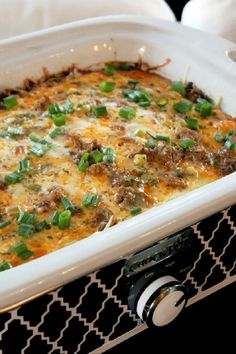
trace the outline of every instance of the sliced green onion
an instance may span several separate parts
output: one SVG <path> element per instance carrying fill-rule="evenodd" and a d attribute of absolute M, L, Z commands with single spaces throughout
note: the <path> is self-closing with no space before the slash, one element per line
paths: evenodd
<path fill-rule="evenodd" d="M 53 121 L 56 126 L 60 126 L 65 125 L 66 121 L 66 114 L 64 113 L 59 113 L 57 114 L 53 114 L 52 117 Z"/>
<path fill-rule="evenodd" d="M 57 103 L 53 104 L 50 104 L 48 107 L 48 112 L 52 117 L 52 115 L 56 115 L 62 113 L 66 113 L 65 110 L 65 108 Z"/>
<path fill-rule="evenodd" d="M 157 146 L 156 145 L 153 140 L 154 139 L 148 139 L 145 143 L 145 145 L 149 148 L 153 149 Z"/>
<path fill-rule="evenodd" d="M 224 140 L 223 132 L 219 131 L 217 131 L 214 137 L 215 141 L 217 141 L 219 143 L 223 142 Z"/>
<path fill-rule="evenodd" d="M 45 154 L 48 150 L 49 146 L 45 146 L 47 145 L 40 143 L 36 143 L 31 147 L 30 151 L 32 154 L 37 156 L 40 157 L 44 156 Z"/>
<path fill-rule="evenodd" d="M 23 173 L 28 173 L 30 170 L 30 160 L 26 158 L 20 161 L 19 162 L 19 167 L 18 172 Z"/>
<path fill-rule="evenodd" d="M 49 132 L 49 136 L 53 139 L 54 139 L 59 136 L 63 136 L 65 134 L 65 130 L 62 128 L 56 127 L 58 128 L 55 128 L 50 134 Z"/>
<path fill-rule="evenodd" d="M 103 159 L 103 153 L 96 149 L 97 150 L 95 150 L 91 152 L 91 156 L 96 164 L 97 163 L 98 163 L 102 161 Z"/>
<path fill-rule="evenodd" d="M 159 97 L 156 101 L 156 105 L 160 108 L 161 111 L 166 111 L 167 109 L 167 107 L 166 107 L 169 101 L 167 98 L 162 96 L 163 97 Z"/>
<path fill-rule="evenodd" d="M 54 225 L 58 225 L 60 212 L 56 211 L 55 211 L 52 216 L 51 223 Z"/>
<path fill-rule="evenodd" d="M 3 222 L 0 222 L 0 229 L 5 227 L 11 224 L 11 221 L 7 221 Z"/>
<path fill-rule="evenodd" d="M 72 113 L 74 110 L 74 105 L 72 101 L 68 98 L 66 101 L 65 108 L 64 108 L 66 113 Z"/>
<path fill-rule="evenodd" d="M 40 141 L 40 137 L 36 134 L 32 132 L 32 133 L 29 134 L 29 139 L 34 142 L 39 142 Z"/>
<path fill-rule="evenodd" d="M 11 208 L 7 208 L 7 213 L 11 216 L 15 218 L 18 218 L 20 213 L 19 208 L 17 207 L 9 207 Z"/>
<path fill-rule="evenodd" d="M 10 262 L 4 261 L 0 263 L 0 272 L 3 271 L 7 270 L 11 268 L 12 268 L 12 266 Z"/>
<path fill-rule="evenodd" d="M 100 117 L 104 117 L 108 115 L 107 109 L 106 106 L 96 106 L 93 108 L 93 112 L 97 118 Z"/>
<path fill-rule="evenodd" d="M 141 213 L 142 209 L 141 207 L 136 207 L 132 209 L 131 208 L 130 213 L 133 217 L 134 216 L 140 213 Z"/>
<path fill-rule="evenodd" d="M 7 131 L 0 131 L 0 137 L 4 137 L 3 138 L 7 136 L 8 136 L 8 135 Z"/>
<path fill-rule="evenodd" d="M 7 184 L 15 184 L 21 182 L 24 178 L 24 177 L 20 172 L 16 171 L 10 174 L 5 176 L 5 179 L 4 179 Z"/>
<path fill-rule="evenodd" d="M 236 146 L 236 142 L 235 142 L 231 139 L 227 139 L 225 142 L 224 146 L 226 150 L 231 150 L 235 148 Z"/>
<path fill-rule="evenodd" d="M 19 225 L 18 234 L 23 237 L 27 238 L 31 236 L 35 233 L 35 229 L 34 225 L 30 224 L 23 224 L 23 223 Z"/>
<path fill-rule="evenodd" d="M 15 95 L 11 95 L 6 97 L 3 99 L 4 104 L 7 109 L 10 109 L 16 106 L 17 104 L 17 96 Z"/>
<path fill-rule="evenodd" d="M 200 113 L 201 116 L 205 118 L 211 115 L 212 113 L 212 104 L 206 100 L 201 98 L 199 98 L 198 100 L 197 98 L 197 103 L 195 107 L 195 110 Z"/>
<path fill-rule="evenodd" d="M 112 163 L 116 161 L 116 153 L 112 148 L 108 147 L 106 148 L 102 148 L 103 156 L 103 161 L 106 163 Z"/>
<path fill-rule="evenodd" d="M 183 149 L 187 149 L 192 147 L 197 144 L 196 143 L 194 140 L 190 139 L 183 139 L 179 141 L 178 145 Z"/>
<path fill-rule="evenodd" d="M 106 67 L 104 70 L 104 74 L 107 76 L 113 76 L 115 73 L 116 69 L 114 65 L 111 64 L 107 66 Z"/>
<path fill-rule="evenodd" d="M 198 130 L 199 128 L 199 121 L 197 119 L 189 117 L 187 120 L 187 127 L 190 129 Z"/>
<path fill-rule="evenodd" d="M 130 119 L 134 118 L 136 116 L 136 112 L 135 108 L 131 107 L 124 107 L 119 110 L 119 115 L 121 118 Z"/>
<path fill-rule="evenodd" d="M 163 141 L 167 143 L 170 143 L 170 137 L 169 136 L 157 135 L 153 138 L 158 141 Z"/>
<path fill-rule="evenodd" d="M 89 165 L 88 158 L 89 160 L 89 153 L 85 152 L 82 156 L 78 166 L 79 171 L 84 172 L 88 169 Z"/>
<path fill-rule="evenodd" d="M 50 226 L 47 221 L 44 220 L 37 224 L 35 228 L 36 232 L 41 232 L 48 228 L 50 228 Z"/>
<path fill-rule="evenodd" d="M 184 85 L 182 81 L 176 81 L 172 83 L 171 89 L 174 91 L 178 92 L 181 96 L 185 97 L 186 93 L 186 91 Z"/>
<path fill-rule="evenodd" d="M 100 85 L 100 90 L 104 92 L 110 92 L 114 90 L 116 86 L 116 83 L 115 82 L 107 81 L 106 82 L 102 82 Z"/>
<path fill-rule="evenodd" d="M 58 225 L 60 229 L 65 229 L 70 227 L 71 221 L 71 212 L 70 210 L 66 210 L 62 212 L 59 215 L 58 221 Z"/>
<path fill-rule="evenodd" d="M 71 212 L 74 208 L 73 204 L 71 202 L 67 197 L 63 197 L 61 200 L 62 203 L 65 210 L 71 210 Z"/>
<path fill-rule="evenodd" d="M 92 194 L 86 193 L 83 199 L 82 204 L 83 206 L 87 207 L 91 206 L 93 207 L 97 207 L 99 200 L 99 196 L 95 194 L 96 195 Z"/>
<path fill-rule="evenodd" d="M 33 256 L 34 254 L 35 253 L 30 250 L 29 250 L 27 246 L 24 242 L 20 241 L 21 242 L 17 242 L 12 248 L 12 251 L 19 257 L 24 260 L 25 260 Z"/>
<path fill-rule="evenodd" d="M 17 128 L 9 126 L 7 129 L 7 131 L 8 135 L 13 136 L 17 136 L 24 135 L 24 131 L 22 127 L 19 127 Z"/>
<path fill-rule="evenodd" d="M 191 111 L 192 107 L 192 103 L 191 102 L 186 100 L 181 100 L 183 101 L 176 102 L 173 106 L 174 110 L 178 112 L 179 113 L 185 114 L 186 113 L 190 111 Z"/>
<path fill-rule="evenodd" d="M 151 104 L 151 102 L 149 101 L 140 101 L 139 104 L 139 106 L 145 108 L 145 107 L 149 107 Z"/>
<path fill-rule="evenodd" d="M 35 214 L 32 214 L 28 212 L 21 212 L 19 217 L 17 221 L 18 224 L 28 224 L 35 225 L 37 217 Z"/>

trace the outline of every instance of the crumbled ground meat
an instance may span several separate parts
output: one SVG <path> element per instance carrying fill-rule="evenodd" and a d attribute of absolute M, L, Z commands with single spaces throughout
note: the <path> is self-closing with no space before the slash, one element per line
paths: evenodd
<path fill-rule="evenodd" d="M 162 179 L 165 183 L 168 187 L 169 186 L 173 188 L 181 189 L 185 189 L 188 185 L 187 181 L 184 178 L 171 175 L 167 174 L 165 174 L 159 179 Z"/>
<path fill-rule="evenodd" d="M 184 155 L 185 153 L 185 158 L 189 161 L 198 162 L 212 165 L 213 162 L 212 158 L 212 154 L 208 152 L 206 148 L 203 146 L 201 146 L 197 145 L 185 150 Z"/>
<path fill-rule="evenodd" d="M 151 162 L 159 162 L 164 165 L 168 166 L 172 166 L 173 164 L 177 163 L 183 158 L 184 154 L 182 149 L 177 146 L 175 146 L 167 144 L 161 142 L 159 143 L 158 143 L 154 149 L 146 148 L 148 147 L 143 147 L 138 153 L 147 155 L 147 160 Z"/>
<path fill-rule="evenodd" d="M 63 196 L 65 196 L 65 192 L 62 187 L 56 186 L 54 186 L 50 188 L 45 192 L 41 192 L 38 196 L 41 198 L 42 196 L 42 200 L 36 205 L 37 212 L 40 213 L 48 212 L 50 210 L 56 207 L 56 204 L 60 202 Z"/>
<path fill-rule="evenodd" d="M 7 184 L 4 182 L 0 180 L 0 190 L 6 190 L 7 188 Z"/>
<path fill-rule="evenodd" d="M 220 169 L 223 175 L 229 174 L 235 172 L 236 170 L 236 157 L 233 153 L 232 151 L 228 151 L 221 149 L 220 149 L 215 152 L 212 155 L 213 164 Z"/>
<path fill-rule="evenodd" d="M 195 142 L 199 142 L 201 139 L 201 134 L 200 134 L 194 130 L 187 128 L 183 127 L 179 127 L 181 128 L 178 128 L 176 134 L 178 139 L 191 139 L 195 141 Z"/>
<path fill-rule="evenodd" d="M 94 225 L 97 227 L 98 231 L 102 231 L 106 226 L 108 223 L 110 219 L 111 221 L 111 222 L 110 226 L 112 226 L 116 224 L 117 223 L 117 219 L 114 216 L 111 210 L 107 208 L 98 208 L 96 211 Z M 112 220 L 111 219 L 111 217 L 113 217 Z"/>
<path fill-rule="evenodd" d="M 98 175 L 106 173 L 109 171 L 109 166 L 106 164 L 102 162 L 100 163 L 93 164 L 89 166 L 88 170 L 91 174 L 95 176 Z"/>
<path fill-rule="evenodd" d="M 195 103 L 196 101 L 197 103 L 197 99 L 201 98 L 205 99 L 210 102 L 212 102 L 212 100 L 201 90 L 194 85 L 193 82 L 188 82 L 186 86 L 185 85 L 186 94 L 186 98 L 191 101 Z"/>
<path fill-rule="evenodd" d="M 49 98 L 50 97 L 44 96 L 34 105 L 34 109 L 37 110 L 42 111 L 46 110 L 48 106 L 51 102 Z"/>
<path fill-rule="evenodd" d="M 117 186 L 118 187 L 122 186 L 126 187 L 131 186 L 141 187 L 141 186 L 143 183 L 143 181 L 138 177 L 130 174 L 130 171 L 124 169 L 120 170 L 116 169 L 113 169 L 110 173 L 109 178 L 110 176 L 110 181 L 113 187 Z"/>
<path fill-rule="evenodd" d="M 126 187 L 120 186 L 115 196 L 115 201 L 116 203 L 128 208 L 131 208 L 139 206 L 143 204 L 144 198 L 141 192 L 140 192 L 136 190 L 132 187 Z"/>
<path fill-rule="evenodd" d="M 47 197 L 48 195 L 49 200 L 51 200 L 55 202 L 57 202 L 61 201 L 62 197 L 65 196 L 65 192 L 62 187 L 56 186 L 52 186 L 54 187 L 49 188 L 47 192 Z"/>

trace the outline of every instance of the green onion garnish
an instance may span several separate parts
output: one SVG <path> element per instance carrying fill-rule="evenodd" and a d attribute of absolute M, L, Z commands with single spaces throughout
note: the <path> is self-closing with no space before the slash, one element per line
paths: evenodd
<path fill-rule="evenodd" d="M 107 66 L 104 70 L 104 74 L 107 76 L 113 76 L 115 73 L 116 69 L 114 65 L 111 64 Z"/>
<path fill-rule="evenodd" d="M 145 145 L 149 148 L 153 149 L 157 146 L 156 145 L 153 141 L 153 139 L 148 139 L 145 143 Z"/>
<path fill-rule="evenodd" d="M 51 116 L 54 115 L 62 113 L 65 113 L 65 108 L 57 103 L 53 104 L 50 104 L 48 107 L 48 112 Z"/>
<path fill-rule="evenodd" d="M 19 225 L 18 234 L 23 237 L 27 238 L 33 235 L 35 231 L 35 229 L 34 225 L 30 224 L 23 224 L 23 223 Z"/>
<path fill-rule="evenodd" d="M 29 139 L 34 142 L 39 142 L 40 141 L 40 137 L 36 134 L 32 132 L 32 133 L 29 134 Z"/>
<path fill-rule="evenodd" d="M 224 141 L 224 136 L 221 134 L 224 134 L 220 131 L 217 131 L 214 137 L 215 141 L 218 141 L 216 142 L 220 143 Z"/>
<path fill-rule="evenodd" d="M 9 126 L 7 129 L 7 131 L 8 135 L 13 136 L 17 136 L 24 135 L 24 131 L 22 127 L 17 128 Z"/>
<path fill-rule="evenodd" d="M 89 165 L 88 158 L 89 160 L 89 153 L 87 152 L 85 152 L 82 156 L 78 166 L 79 171 L 84 172 L 88 169 Z"/>
<path fill-rule="evenodd" d="M 138 214 L 142 211 L 142 208 L 140 207 L 136 207 L 132 209 L 131 208 L 130 213 L 133 217 L 134 216 Z"/>
<path fill-rule="evenodd" d="M 56 211 L 55 211 L 52 216 L 51 223 L 54 225 L 58 225 L 60 212 Z"/>
<path fill-rule="evenodd" d="M 16 106 L 17 104 L 17 99 L 16 95 L 11 95 L 9 96 L 4 98 L 3 100 L 4 104 L 7 109 L 10 109 Z"/>
<path fill-rule="evenodd" d="M 91 154 L 92 159 L 93 157 L 94 163 L 98 163 L 102 161 L 103 159 L 103 153 L 100 151 L 96 149 L 97 150 L 92 151 Z"/>
<path fill-rule="evenodd" d="M 27 246 L 24 242 L 20 241 L 21 242 L 17 242 L 12 248 L 12 251 L 19 257 L 24 260 L 25 260 L 33 256 L 34 254 L 35 253 L 30 250 L 29 250 Z"/>
<path fill-rule="evenodd" d="M 171 89 L 174 91 L 178 92 L 181 96 L 185 97 L 186 93 L 186 91 L 184 85 L 182 81 L 176 81 L 172 83 Z"/>
<path fill-rule="evenodd" d="M 195 107 L 195 110 L 200 113 L 201 116 L 205 118 L 211 115 L 212 113 L 212 104 L 206 100 L 201 98 L 199 98 L 198 100 L 197 98 L 197 103 Z"/>
<path fill-rule="evenodd" d="M 99 196 L 95 194 L 96 195 L 92 194 L 86 193 L 83 199 L 82 204 L 83 206 L 87 207 L 91 206 L 93 207 L 97 207 L 99 200 Z"/>
<path fill-rule="evenodd" d="M 66 114 L 64 113 L 59 113 L 57 114 L 53 114 L 52 117 L 53 121 L 56 126 L 60 126 L 65 125 L 66 121 Z"/>
<path fill-rule="evenodd" d="M 130 65 L 123 63 L 122 64 L 116 65 L 117 70 L 126 71 L 131 71 L 133 69 Z"/>
<path fill-rule="evenodd" d="M 30 160 L 26 158 L 20 161 L 19 162 L 19 167 L 18 172 L 23 173 L 28 173 L 30 170 Z"/>
<path fill-rule="evenodd" d="M 74 208 L 73 204 L 71 202 L 67 197 L 63 197 L 61 200 L 62 203 L 65 210 L 71 210 L 71 212 Z"/>
<path fill-rule="evenodd" d="M 0 272 L 3 271 L 4 271 L 8 269 L 12 268 L 12 266 L 10 262 L 4 261 L 0 263 Z"/>
<path fill-rule="evenodd" d="M 44 156 L 45 154 L 48 150 L 49 146 L 45 146 L 47 145 L 40 143 L 36 143 L 31 147 L 30 151 L 32 154 L 37 156 L 40 157 Z"/>
<path fill-rule="evenodd" d="M 7 136 L 8 136 L 8 135 L 7 131 L 0 131 L 0 137 L 4 137 L 3 138 Z"/>
<path fill-rule="evenodd" d="M 124 107 L 119 110 L 119 115 L 121 118 L 130 119 L 134 118 L 136 116 L 136 112 L 135 108 L 131 107 Z"/>
<path fill-rule="evenodd" d="M 4 179 L 7 184 L 15 184 L 21 182 L 24 178 L 24 177 L 20 172 L 16 171 L 10 174 L 5 176 L 5 179 Z"/>
<path fill-rule="evenodd" d="M 0 222 L 0 229 L 5 227 L 11 224 L 11 221 L 7 221 L 3 222 Z"/>
<path fill-rule="evenodd" d="M 151 138 L 157 141 L 163 141 L 167 143 L 170 143 L 170 138 L 169 136 L 159 135 L 154 136 L 149 133 L 146 133 L 151 136 Z"/>
<path fill-rule="evenodd" d="M 107 81 L 106 82 L 102 82 L 100 85 L 100 90 L 104 92 L 110 92 L 114 90 L 116 86 L 116 83 L 115 82 Z"/>
<path fill-rule="evenodd" d="M 178 144 L 182 149 L 187 149 L 192 147 L 197 144 L 196 143 L 194 140 L 190 139 L 183 139 L 179 141 Z"/>
<path fill-rule="evenodd" d="M 187 127 L 190 129 L 198 130 L 199 128 L 199 121 L 197 119 L 189 117 L 187 120 Z"/>
<path fill-rule="evenodd" d="M 62 212 L 59 215 L 58 221 L 58 225 L 60 229 L 65 229 L 70 227 L 71 221 L 71 212 L 70 210 L 66 210 Z"/>
<path fill-rule="evenodd" d="M 174 110 L 178 112 L 179 113 L 185 114 L 186 113 L 190 111 L 191 111 L 192 107 L 192 103 L 191 102 L 186 100 L 181 100 L 183 101 L 176 102 L 173 106 Z"/>
<path fill-rule="evenodd" d="M 65 108 L 64 106 L 65 113 L 72 113 L 74 110 L 74 105 L 72 101 L 68 98 L 66 101 Z"/>
<path fill-rule="evenodd" d="M 139 104 L 139 106 L 145 108 L 150 106 L 151 105 L 150 101 L 140 101 Z"/>
<path fill-rule="evenodd" d="M 46 230 L 44 229 L 50 228 L 50 225 L 46 222 L 48 221 L 43 220 L 45 221 L 42 221 L 36 225 L 35 230 L 36 232 L 40 232 Z"/>
<path fill-rule="evenodd" d="M 163 141 L 167 143 L 170 143 L 170 137 L 169 136 L 157 135 L 153 138 L 158 141 Z"/>
<path fill-rule="evenodd" d="M 32 214 L 28 212 L 21 212 L 19 217 L 17 221 L 18 224 L 28 224 L 35 225 L 37 216 L 34 214 Z"/>
<path fill-rule="evenodd" d="M 226 150 L 231 150 L 235 148 L 236 146 L 236 141 L 235 143 L 232 139 L 228 138 L 225 142 L 224 146 Z"/>
<path fill-rule="evenodd" d="M 106 148 L 102 148 L 103 156 L 103 161 L 106 163 L 112 163 L 116 161 L 116 153 L 112 148 L 108 147 Z"/>
<path fill-rule="evenodd" d="M 65 130 L 62 128 L 56 127 L 58 128 L 55 128 L 50 134 L 49 132 L 49 136 L 53 139 L 54 139 L 59 136 L 63 136 L 65 134 Z"/>
<path fill-rule="evenodd" d="M 93 108 L 93 112 L 97 118 L 102 117 L 104 117 L 108 115 L 107 109 L 106 106 L 96 106 Z"/>

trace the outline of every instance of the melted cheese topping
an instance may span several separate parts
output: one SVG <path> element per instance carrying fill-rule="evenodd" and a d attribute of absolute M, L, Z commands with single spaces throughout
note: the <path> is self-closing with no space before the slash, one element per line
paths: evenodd
<path fill-rule="evenodd" d="M 103 70 L 85 73 L 74 72 L 60 78 L 52 78 L 35 86 L 30 91 L 17 94 L 17 107 L 0 110 L 0 132 L 6 132 L 8 127 L 23 128 L 23 135 L 9 134 L 0 138 L 0 210 L 2 217 L 0 223 L 9 220 L 10 224 L 0 229 L 0 261 L 8 261 L 14 266 L 43 255 L 86 237 L 110 224 L 124 220 L 139 212 L 163 203 L 180 195 L 220 178 L 225 173 L 222 166 L 217 166 L 215 152 L 223 151 L 224 143 L 215 141 L 214 136 L 217 131 L 226 134 L 235 128 L 235 120 L 215 107 L 210 117 L 204 118 L 195 109 L 195 102 L 189 112 L 182 114 L 176 111 L 172 105 L 184 99 L 179 93 L 172 90 L 170 81 L 160 76 L 134 69 L 130 71 L 116 70 L 112 77 L 105 76 Z M 41 232 L 35 232 L 29 237 L 20 237 L 16 214 L 12 215 L 12 210 L 34 213 L 37 217 L 37 223 L 46 220 L 49 226 Z M 63 196 L 67 197 L 76 209 L 72 213 L 71 226 L 63 230 L 51 223 L 52 212 L 64 210 L 61 200 Z M 52 139 L 50 135 L 56 127 L 52 116 L 48 111 L 49 104 L 58 104 L 64 107 L 69 101 L 73 109 L 65 112 L 66 124 L 60 127 L 65 133 Z M 84 173 L 78 167 L 85 152 L 91 153 L 95 150 L 102 152 L 107 147 L 112 148 L 116 156 L 115 161 L 94 163 L 90 156 L 89 166 Z M 22 181 L 14 184 L 4 183 L 6 176 L 19 169 L 19 164 L 25 157 L 30 161 L 30 171 L 24 174 Z M 47 140 L 48 148 L 41 158 L 31 153 L 32 146 L 36 143 L 29 138 L 30 133 L 36 133 L 40 140 Z M 151 104 L 145 108 L 140 106 L 140 102 L 133 101 L 123 93 L 125 89 L 146 93 L 146 100 Z M 23 259 L 14 252 L 14 246 L 22 240 L 33 253 L 31 257 Z M 82 202 L 86 193 L 100 196 L 97 207 L 84 207 Z M 116 86 L 111 92 L 105 92 L 100 89 L 100 84 L 105 81 L 116 82 Z M 135 111 L 134 117 L 128 119 L 120 117 L 120 108 L 131 108 Z M 179 141 L 187 139 L 193 140 L 196 146 L 184 149 L 179 146 Z M 105 106 L 108 114 L 97 118 L 93 109 L 98 106 Z M 198 119 L 199 129 L 193 130 L 187 126 L 188 117 Z M 159 135 L 168 137 L 170 141 L 159 141 L 154 138 Z M 164 97 L 167 105 L 161 106 L 155 103 Z M 206 154 L 201 158 L 196 150 L 198 146 Z M 232 149 L 225 158 L 235 158 L 235 153 Z M 136 84 L 127 80 L 137 80 Z M 149 147 L 150 140 L 153 146 Z"/>

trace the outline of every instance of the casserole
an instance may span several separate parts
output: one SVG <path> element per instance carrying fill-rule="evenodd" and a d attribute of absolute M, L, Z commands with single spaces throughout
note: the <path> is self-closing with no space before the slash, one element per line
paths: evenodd
<path fill-rule="evenodd" d="M 234 65 L 225 55 L 225 51 L 232 47 L 232 43 L 210 36 L 204 35 L 193 30 L 187 30 L 177 25 L 151 19 L 124 16 L 82 21 L 34 34 L 2 42 L 0 46 L 1 64 L 0 68 L 1 82 L 1 90 L 9 86 L 14 87 L 20 84 L 25 77 L 36 77 L 40 76 L 42 66 L 47 67 L 50 73 L 59 71 L 73 62 L 81 67 L 103 61 L 121 60 L 126 61 L 136 61 L 141 53 L 146 61 L 151 65 L 161 62 L 167 57 L 172 57 L 173 64 L 167 67 L 162 71 L 162 75 L 179 80 L 183 77 L 187 64 L 192 63 L 188 79 L 194 82 L 216 100 L 223 95 L 224 99 L 223 110 L 230 114 L 235 115 L 235 107 L 232 98 L 235 82 L 234 71 Z M 236 199 L 235 178 L 235 173 L 218 181 L 194 191 L 136 217 L 101 233 L 97 234 L 70 246 L 1 274 L 2 285 L 0 290 L 2 311 L 18 305 L 45 292 L 50 290 L 150 244 L 201 219 L 234 203 Z M 200 47 L 202 52 L 196 51 L 196 46 Z M 188 44 L 191 36 L 192 45 Z M 209 41 L 211 50 L 209 55 Z"/>

